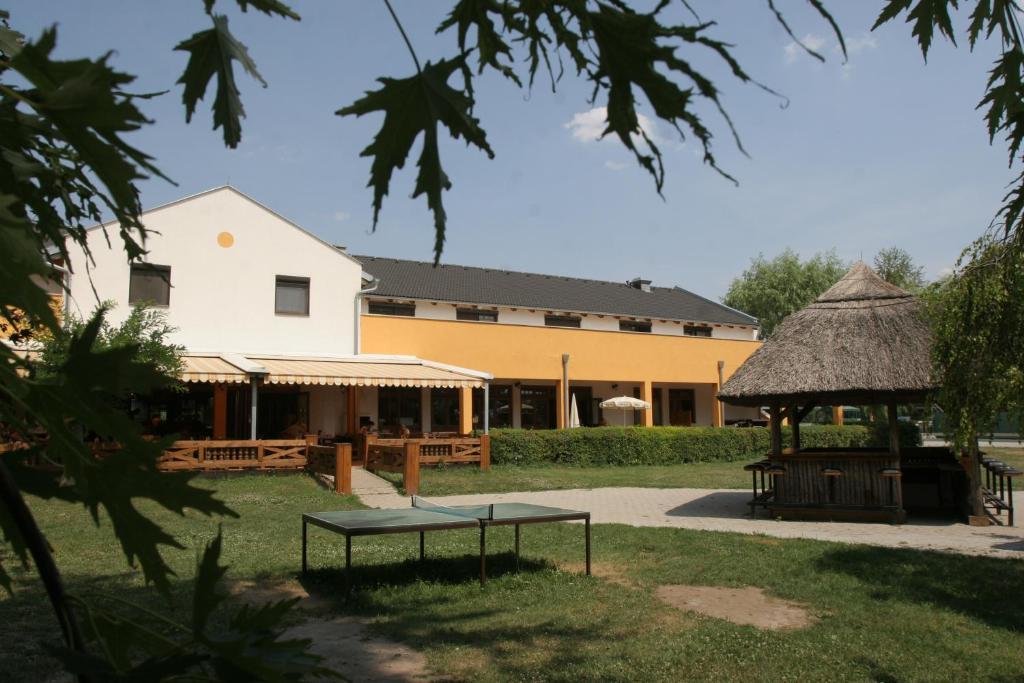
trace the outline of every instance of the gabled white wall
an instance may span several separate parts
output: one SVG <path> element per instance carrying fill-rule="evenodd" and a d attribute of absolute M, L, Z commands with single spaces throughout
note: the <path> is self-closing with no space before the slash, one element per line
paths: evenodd
<path fill-rule="evenodd" d="M 150 234 L 145 261 L 172 267 L 170 304 L 167 308 L 169 322 L 178 329 L 173 340 L 195 351 L 350 354 L 354 348 L 354 321 L 353 302 L 361 284 L 362 265 L 231 188 L 226 186 L 146 212 L 142 218 L 147 228 L 161 234 Z M 115 322 L 123 319 L 130 309 L 128 302 L 130 267 L 116 234 L 116 226 L 108 226 L 113 246 L 108 248 L 102 229 L 93 229 L 88 236 L 95 261 L 90 280 L 81 251 L 72 250 L 71 309 L 83 316 L 91 312 L 99 300 L 113 300 L 117 306 L 110 316 Z M 310 315 L 306 317 L 275 315 L 275 277 L 279 275 L 310 277 Z M 229 232 L 234 241 L 230 247 L 220 246 L 218 235 Z"/>

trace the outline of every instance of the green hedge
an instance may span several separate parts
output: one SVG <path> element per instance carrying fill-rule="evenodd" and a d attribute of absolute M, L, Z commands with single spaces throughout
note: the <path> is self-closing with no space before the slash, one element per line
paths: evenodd
<path fill-rule="evenodd" d="M 498 429 L 491 431 L 491 460 L 496 464 L 533 465 L 554 464 L 576 466 L 626 465 L 659 465 L 695 462 L 730 461 L 761 458 L 770 451 L 770 437 L 768 428 L 659 427 L 651 428 L 629 427 L 600 427 L 566 430 L 532 430 Z M 802 447 L 859 447 L 888 444 L 887 425 L 881 424 L 872 427 L 860 426 L 805 425 L 801 427 Z M 914 425 L 901 423 L 901 442 L 908 446 L 921 445 L 920 433 Z M 783 428 L 784 443 L 789 443 L 790 429 Z"/>

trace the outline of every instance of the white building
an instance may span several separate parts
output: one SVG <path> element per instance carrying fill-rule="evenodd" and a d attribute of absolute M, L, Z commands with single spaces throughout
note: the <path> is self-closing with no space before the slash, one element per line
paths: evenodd
<path fill-rule="evenodd" d="M 102 302 L 112 302 L 111 322 L 122 321 L 133 305 L 143 303 L 165 309 L 169 323 L 176 328 L 172 341 L 187 348 L 185 379 L 191 384 L 187 396 L 166 396 L 136 407 L 140 420 L 157 413 L 177 429 L 195 436 L 272 438 L 304 432 L 332 435 L 355 431 L 358 408 L 357 386 L 458 387 L 466 393 L 487 383 L 487 373 L 466 370 L 405 356 L 357 356 L 361 288 L 370 281 L 358 261 L 233 188 L 223 186 L 146 211 L 142 220 L 149 232 L 144 262 L 128 263 L 114 224 L 94 227 L 87 236 L 94 263 L 89 264 L 77 244 L 71 248 L 70 310 L 85 318 Z M 104 230 L 112 231 L 109 245 Z"/>

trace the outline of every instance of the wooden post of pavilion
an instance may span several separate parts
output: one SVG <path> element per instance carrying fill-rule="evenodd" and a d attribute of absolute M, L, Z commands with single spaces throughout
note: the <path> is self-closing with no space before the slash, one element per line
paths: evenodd
<path fill-rule="evenodd" d="M 771 446 L 771 453 L 772 457 L 778 457 L 782 455 L 781 416 L 781 410 L 779 404 L 772 404 L 770 407 L 770 424 Z"/>
<path fill-rule="evenodd" d="M 901 454 L 900 433 L 898 418 L 897 404 L 894 400 L 887 403 L 889 427 L 889 450 L 895 461 L 897 469 L 902 470 Z M 902 523 L 905 518 L 905 512 L 903 508 L 903 500 L 902 475 L 896 481 L 894 489 L 895 493 L 895 505 L 898 511 L 898 521 Z"/>
<path fill-rule="evenodd" d="M 889 452 L 896 458 L 900 458 L 900 436 L 898 420 L 897 403 L 894 401 L 890 401 L 887 406 L 888 410 L 889 434 Z"/>
<path fill-rule="evenodd" d="M 800 424 L 800 416 L 797 405 L 793 404 L 788 407 L 788 414 L 792 432 L 792 446 L 794 450 L 799 450 L 801 447 Z"/>

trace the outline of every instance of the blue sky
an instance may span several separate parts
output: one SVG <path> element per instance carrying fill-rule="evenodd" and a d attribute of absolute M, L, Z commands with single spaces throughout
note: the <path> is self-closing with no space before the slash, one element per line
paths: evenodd
<path fill-rule="evenodd" d="M 444 196 L 450 224 L 444 262 L 615 280 L 644 276 L 663 286 L 680 285 L 717 300 L 759 251 L 770 256 L 789 246 L 806 256 L 835 247 L 841 259 L 871 259 L 881 247 L 905 247 L 933 278 L 954 263 L 960 251 L 987 226 L 1010 179 L 1003 144 L 989 146 L 981 112 L 975 111 L 996 46 L 980 45 L 974 53 L 937 42 L 926 65 L 903 22 L 869 32 L 882 1 L 828 1 L 852 49 L 844 65 L 828 27 L 800 0 L 778 1 L 797 34 L 829 57 L 823 66 L 800 52 L 773 19 L 765 2 L 690 1 L 703 18 L 720 22 L 711 35 L 736 44 L 735 54 L 755 78 L 787 96 L 789 103 L 715 72 L 750 159 L 737 152 L 721 119 L 706 106 L 700 113 L 714 127 L 719 163 L 739 180 L 738 188 L 701 163 L 695 143 L 656 123 L 654 130 L 665 153 L 667 178 L 662 201 L 649 177 L 616 142 L 593 140 L 602 118 L 587 101 L 589 87 L 568 73 L 554 95 L 543 79 L 529 93 L 490 73 L 477 80 L 477 113 L 496 153 L 494 161 L 459 142 L 442 145 L 442 161 L 455 187 Z M 13 26 L 35 38 L 46 25 L 59 24 L 59 57 L 98 56 L 113 47 L 115 66 L 140 76 L 135 91 L 170 90 L 144 107 L 157 124 L 132 136 L 132 142 L 153 156 L 178 186 L 158 180 L 142 184 L 144 205 L 153 206 L 227 182 L 328 240 L 359 253 L 426 260 L 431 258 L 434 228 L 424 199 L 412 200 L 414 158 L 395 176 L 376 233 L 370 233 L 369 160 L 358 156 L 380 125 L 380 117 L 340 118 L 332 113 L 374 87 L 375 77 L 413 74 L 412 63 L 382 1 L 291 2 L 303 18 L 299 23 L 240 13 L 225 0 L 217 2 L 270 85 L 266 90 L 243 74 L 238 75 L 247 114 L 240 148 L 226 151 L 209 115 L 212 91 L 187 126 L 176 81 L 187 60 L 173 45 L 209 25 L 200 1 L 33 0 L 8 2 Z M 393 0 L 422 60 L 455 55 L 455 34 L 433 35 L 451 0 Z"/>

